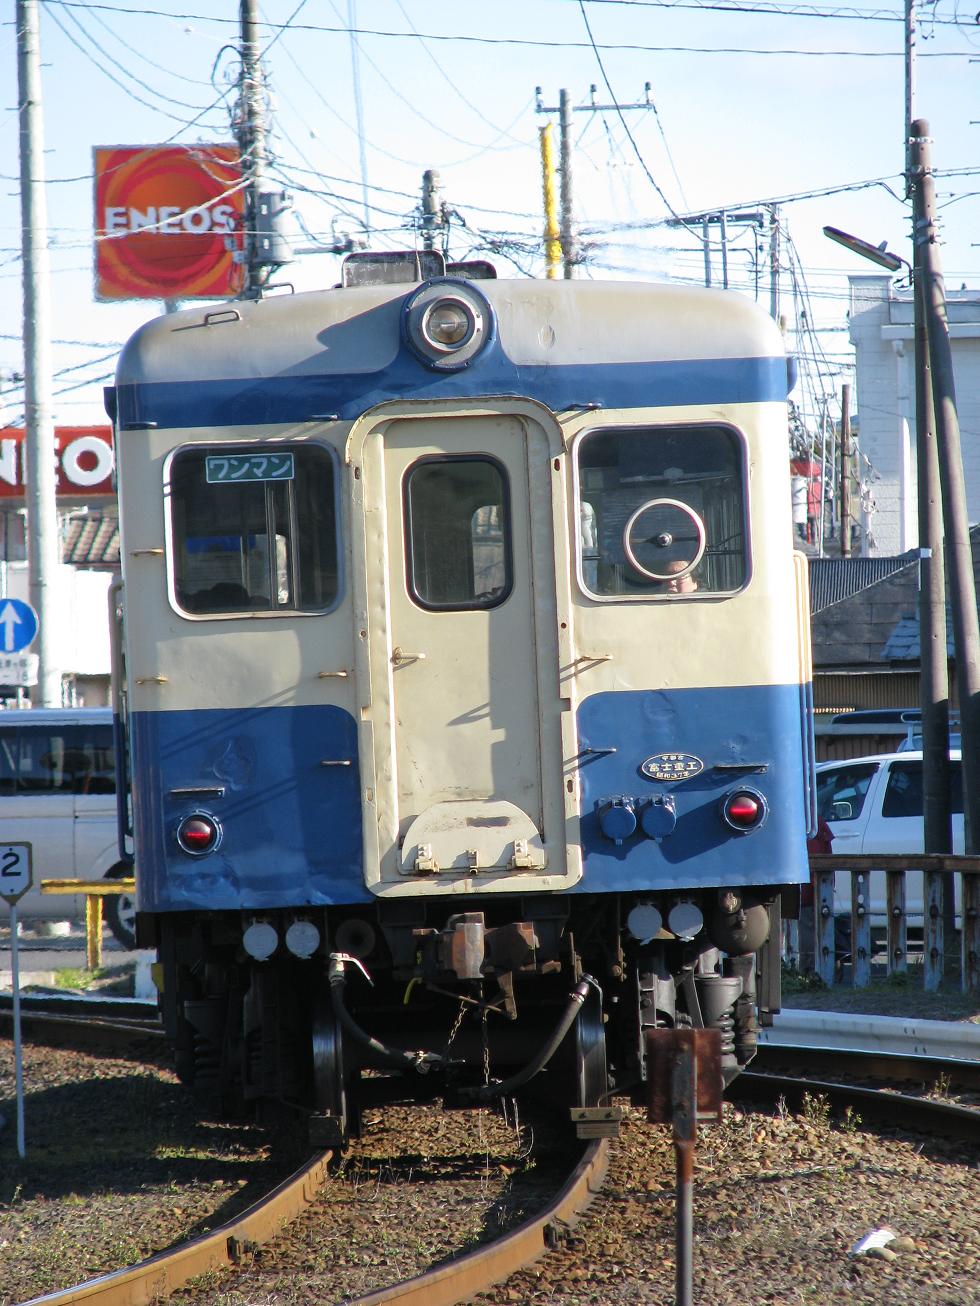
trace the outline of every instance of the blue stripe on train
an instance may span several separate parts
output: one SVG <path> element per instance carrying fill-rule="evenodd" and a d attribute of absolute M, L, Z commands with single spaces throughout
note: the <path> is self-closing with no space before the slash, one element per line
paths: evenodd
<path fill-rule="evenodd" d="M 807 878 L 804 758 L 798 685 L 611 692 L 593 695 L 581 703 L 578 713 L 583 846 L 585 873 L 579 890 L 594 892 L 760 883 L 799 883 Z M 646 799 L 668 793 L 674 796 L 677 818 L 675 831 L 658 843 L 639 832 L 618 845 L 601 833 L 596 807 L 611 797 Z M 764 824 L 750 833 L 734 834 L 718 815 L 723 796 L 742 784 L 763 793 L 770 809 Z M 639 769 L 644 760 L 662 752 L 690 753 L 703 761 L 705 770 L 689 779 L 668 783 L 647 779 Z"/>
<path fill-rule="evenodd" d="M 132 719 L 133 772 L 137 780 L 134 798 L 138 837 L 137 856 L 139 905 L 142 910 L 238 909 L 365 901 L 370 897 L 363 884 L 360 792 L 356 723 L 349 713 L 336 706 L 134 713 Z M 179 850 L 174 834 L 179 819 L 197 810 L 206 810 L 220 820 L 224 836 L 216 851 L 199 859 Z M 173 789 L 223 789 L 221 797 L 172 794 Z M 350 766 L 322 766 L 323 761 L 350 761 Z"/>
<path fill-rule="evenodd" d="M 449 399 L 479 395 L 521 395 L 540 401 L 555 411 L 586 405 L 628 408 L 694 404 L 713 405 L 786 400 L 788 385 L 785 357 L 702 359 L 656 362 L 534 366 L 516 365 L 497 347 L 468 368 L 449 374 L 434 373 L 405 351 L 383 370 L 358 374 L 324 374 L 120 384 L 115 391 L 119 427 L 152 423 L 161 428 L 201 427 L 308 421 L 315 415 L 329 414 L 351 421 L 378 404 L 396 398 Z"/>
<path fill-rule="evenodd" d="M 139 908 L 152 911 L 251 909 L 370 901 L 363 879 L 360 792 L 356 723 L 349 713 L 333 706 L 134 713 L 131 722 L 138 846 Z M 576 892 L 601 892 L 757 883 L 796 883 L 806 878 L 804 793 L 798 686 L 603 693 L 584 700 L 579 711 L 582 832 L 585 872 Z M 599 831 L 596 804 L 609 797 L 647 798 L 668 790 L 675 795 L 678 818 L 675 832 L 659 843 L 637 834 L 617 847 Z M 749 835 L 733 835 L 717 816 L 721 795 L 742 782 L 764 793 L 771 808 L 764 827 Z M 224 834 L 218 850 L 201 859 L 179 850 L 174 835 L 178 820 L 196 810 L 206 810 L 219 819 Z M 703 774 L 672 786 L 645 779 L 638 768 L 645 758 L 664 751 L 692 753 L 706 762 Z M 767 763 L 765 773 L 716 769 L 718 764 Z M 322 761 L 349 761 L 351 766 L 321 766 Z M 173 793 L 198 789 L 212 793 Z"/>

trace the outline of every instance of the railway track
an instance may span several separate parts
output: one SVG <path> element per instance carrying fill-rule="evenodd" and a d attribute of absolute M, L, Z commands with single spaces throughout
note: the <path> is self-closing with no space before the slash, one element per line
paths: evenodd
<path fill-rule="evenodd" d="M 81 1301 L 91 1306 L 137 1306 L 160 1299 L 206 1271 L 237 1267 L 314 1201 L 329 1173 L 331 1153 L 320 1153 L 248 1210 L 205 1235 L 125 1269 L 95 1277 L 69 1289 L 28 1299 L 24 1306 L 64 1306 Z M 465 1300 L 488 1289 L 567 1241 L 568 1232 L 601 1188 L 608 1163 L 607 1146 L 596 1143 L 584 1152 L 565 1184 L 545 1209 L 496 1240 L 418 1277 L 356 1297 L 343 1298 L 351 1306 L 387 1302 L 413 1302 L 429 1306 Z M 834 1112 L 859 1111 L 865 1125 L 892 1126 L 974 1143 L 980 1142 L 980 1111 L 952 1103 L 829 1080 L 779 1074 L 772 1070 L 742 1075 L 731 1095 L 738 1103 L 785 1104 L 800 1110 L 808 1098 L 824 1100 Z M 904 1077 L 919 1086 L 948 1088 L 956 1076 L 970 1080 L 976 1069 L 929 1061 L 877 1056 L 860 1058 L 851 1054 L 849 1071 L 867 1081 Z M 33 1013 L 29 1036 L 57 1042 L 73 1037 L 137 1042 L 149 1034 L 144 1024 L 103 1018 L 98 1022 L 56 1016 L 49 1013 Z M 774 1067 L 787 1058 L 787 1049 L 765 1049 L 760 1060 Z M 794 1050 L 797 1071 L 801 1054 Z M 975 1078 L 965 1087 L 976 1088 Z"/>

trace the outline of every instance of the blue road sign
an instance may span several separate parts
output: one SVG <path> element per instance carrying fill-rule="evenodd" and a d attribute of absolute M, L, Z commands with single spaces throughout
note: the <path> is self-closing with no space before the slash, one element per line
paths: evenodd
<path fill-rule="evenodd" d="M 39 624 L 37 613 L 28 603 L 12 598 L 0 599 L 0 652 L 5 653 L 17 652 L 27 648 L 36 636 Z"/>

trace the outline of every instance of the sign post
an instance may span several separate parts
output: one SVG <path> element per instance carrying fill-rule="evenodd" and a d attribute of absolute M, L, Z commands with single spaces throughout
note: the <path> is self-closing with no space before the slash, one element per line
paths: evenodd
<path fill-rule="evenodd" d="M 0 895 L 10 906 L 12 987 L 13 995 L 13 1013 L 18 1154 L 21 1159 L 25 1157 L 24 1098 L 19 977 L 19 959 L 16 903 L 33 884 L 32 857 L 32 845 L 28 843 L 0 844 Z"/>
<path fill-rule="evenodd" d="M 17 599 L 0 599 L 0 684 L 24 686 L 38 684 L 38 655 L 26 651 L 37 635 L 39 627 L 38 614 L 30 604 Z"/>

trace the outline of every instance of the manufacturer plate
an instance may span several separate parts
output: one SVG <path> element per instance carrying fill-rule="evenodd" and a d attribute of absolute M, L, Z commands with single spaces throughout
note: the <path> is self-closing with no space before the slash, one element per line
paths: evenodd
<path fill-rule="evenodd" d="M 704 768 L 704 763 L 699 757 L 685 753 L 669 753 L 665 752 L 648 757 L 640 766 L 641 773 L 649 779 L 664 782 L 674 782 L 687 779 L 700 773 Z"/>

